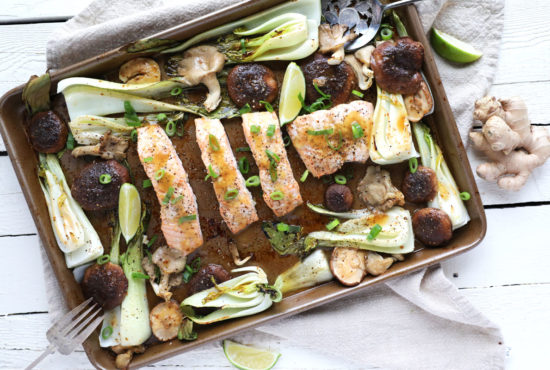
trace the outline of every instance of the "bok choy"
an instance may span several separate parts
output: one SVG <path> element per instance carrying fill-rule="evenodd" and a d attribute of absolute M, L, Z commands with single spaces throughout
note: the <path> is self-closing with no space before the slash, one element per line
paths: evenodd
<path fill-rule="evenodd" d="M 384 165 L 402 162 L 418 155 L 413 144 L 411 129 L 402 95 L 388 93 L 377 86 L 377 101 L 374 112 L 373 121 L 373 132 L 371 137 L 370 150 L 370 157 L 372 161 L 378 164 Z"/>
<path fill-rule="evenodd" d="M 303 260 L 297 263 L 292 267 L 281 274 L 277 278 L 274 285 L 282 294 L 317 285 L 329 281 L 333 279 L 333 275 L 330 269 L 329 259 L 324 251 L 320 249 L 317 249 Z"/>
<path fill-rule="evenodd" d="M 383 214 L 373 212 L 367 216 L 359 218 L 351 219 L 339 225 L 335 231 L 320 231 L 309 233 L 305 240 L 306 251 L 316 247 L 349 247 L 391 254 L 411 253 L 414 249 L 414 237 L 411 216 L 408 211 L 400 207 L 394 207 Z M 375 235 L 373 237 L 373 229 L 377 229 Z"/>
<path fill-rule="evenodd" d="M 247 273 L 219 284 L 217 284 L 212 288 L 199 292 L 185 299 L 181 304 L 182 310 L 187 317 L 194 322 L 200 324 L 208 324 L 224 320 L 256 314 L 265 310 L 271 306 L 273 302 L 279 302 L 282 298 L 282 293 L 277 289 L 268 285 L 267 274 L 259 267 L 253 266 L 232 270 L 232 273 L 247 272 Z M 193 308 L 201 308 L 206 307 L 218 308 L 215 311 L 205 316 L 199 316 L 194 313 Z"/>
<path fill-rule="evenodd" d="M 314 52 L 318 47 L 318 28 L 321 16 L 321 5 L 319 0 L 297 0 L 280 5 L 256 14 L 213 29 L 198 35 L 173 48 L 167 49 L 161 53 L 174 53 L 183 51 L 196 44 L 209 39 L 219 38 L 217 44 L 221 52 L 227 55 L 228 60 L 233 62 L 279 60 L 292 60 L 305 58 Z M 246 38 L 257 34 L 257 37 L 250 39 Z"/>
<path fill-rule="evenodd" d="M 454 230 L 465 225 L 469 222 L 470 218 L 464 203 L 460 197 L 460 192 L 452 175 L 446 163 L 441 150 L 431 136 L 429 127 L 421 123 L 415 123 L 413 129 L 419 148 L 422 164 L 434 170 L 437 176 L 438 182 L 438 191 L 436 196 L 432 201 L 428 202 L 428 206 L 440 209 L 449 215 Z"/>
<path fill-rule="evenodd" d="M 40 154 L 39 158 L 40 162 L 39 174 L 40 178 L 40 184 L 46 200 L 52 226 L 59 248 L 64 251 L 67 267 L 72 268 L 94 260 L 103 254 L 104 249 L 97 233 L 79 204 L 74 200 L 56 155 L 52 154 Z"/>
<path fill-rule="evenodd" d="M 112 135 L 118 137 L 130 138 L 133 127 L 127 125 L 124 118 L 109 118 L 91 115 L 83 115 L 69 122 L 69 126 L 74 138 L 79 144 L 86 145 L 94 145 L 100 143 L 102 137 L 109 131 Z"/>

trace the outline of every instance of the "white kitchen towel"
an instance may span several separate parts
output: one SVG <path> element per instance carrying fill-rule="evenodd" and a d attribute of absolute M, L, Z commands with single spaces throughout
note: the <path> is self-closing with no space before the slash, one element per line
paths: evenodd
<path fill-rule="evenodd" d="M 498 369 L 504 367 L 505 350 L 500 330 L 473 307 L 445 277 L 440 267 L 435 266 L 365 290 L 352 296 L 293 317 L 252 330 L 233 339 L 262 346 L 277 347 L 283 341 L 342 359 L 342 368 L 443 369 Z M 185 2 L 164 0 L 96 0 L 81 13 L 63 25 L 53 36 L 47 47 L 48 66 L 54 70 L 141 38 L 215 10 L 240 2 L 240 0 L 189 0 Z M 460 66 L 436 57 L 436 61 L 462 136 L 464 140 L 472 124 L 471 112 L 474 100 L 487 92 L 496 71 L 504 14 L 504 0 L 425 0 L 417 5 L 427 33 L 433 23 L 442 30 L 471 43 L 484 52 L 484 56 L 472 65 Z M 55 317 L 66 310 L 56 280 L 43 252 L 46 285 L 51 316 Z M 199 349 L 201 356 L 220 359 L 220 367 L 226 365 L 218 343 Z M 195 353 L 181 355 L 182 364 Z M 296 364 L 294 368 L 308 368 L 308 364 Z"/>

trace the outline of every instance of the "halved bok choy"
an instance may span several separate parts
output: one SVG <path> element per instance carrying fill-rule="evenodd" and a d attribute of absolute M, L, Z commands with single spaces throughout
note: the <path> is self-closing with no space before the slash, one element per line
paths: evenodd
<path fill-rule="evenodd" d="M 339 225 L 335 231 L 320 231 L 309 233 L 305 240 L 305 247 L 307 251 L 317 247 L 349 247 L 391 254 L 411 253 L 414 249 L 414 237 L 410 212 L 400 207 L 394 207 L 383 214 L 373 212 L 369 215 L 364 217 L 351 219 Z M 375 234 L 373 228 L 379 229 Z"/>
<path fill-rule="evenodd" d="M 133 127 L 127 125 L 124 118 L 111 118 L 92 115 L 83 115 L 69 122 L 70 129 L 76 142 L 83 145 L 93 145 L 98 144 L 107 132 L 116 137 L 130 138 Z"/>
<path fill-rule="evenodd" d="M 419 148 L 422 164 L 424 166 L 429 167 L 434 170 L 437 176 L 438 184 L 438 191 L 436 197 L 431 201 L 427 203 L 429 207 L 441 209 L 449 215 L 454 230 L 463 226 L 469 222 L 470 218 L 464 203 L 460 197 L 460 192 L 451 172 L 446 163 L 441 150 L 431 136 L 429 127 L 422 123 L 414 123 L 413 129 Z"/>
<path fill-rule="evenodd" d="M 289 269 L 280 274 L 273 285 L 283 294 L 327 282 L 333 279 L 333 275 L 330 269 L 329 258 L 325 252 L 320 249 L 316 249 L 315 251 Z"/>
<path fill-rule="evenodd" d="M 187 318 L 198 324 L 208 324 L 216 322 L 255 314 L 263 311 L 269 308 L 273 302 L 279 302 L 282 298 L 282 293 L 277 289 L 268 285 L 267 276 L 261 267 L 251 266 L 232 270 L 232 273 L 248 272 L 237 277 L 216 285 L 212 288 L 197 293 L 185 299 L 181 304 L 182 311 Z M 210 307 L 218 309 L 205 316 L 200 316 L 195 314 L 193 308 Z"/>
<path fill-rule="evenodd" d="M 58 159 L 55 154 L 40 154 L 39 159 L 40 163 L 39 172 L 40 184 L 46 200 L 52 226 L 59 248 L 64 252 L 67 265 L 70 268 L 85 264 L 96 259 L 103 254 L 104 250 L 100 238 L 81 207 L 72 196 Z"/>
<path fill-rule="evenodd" d="M 373 119 L 373 128 L 370 145 L 370 157 L 372 161 L 378 164 L 385 165 L 402 162 L 413 157 L 418 157 L 412 138 L 411 128 L 407 116 L 408 116 L 402 95 L 389 93 L 383 90 L 377 85 L 377 101 L 374 112 Z"/>

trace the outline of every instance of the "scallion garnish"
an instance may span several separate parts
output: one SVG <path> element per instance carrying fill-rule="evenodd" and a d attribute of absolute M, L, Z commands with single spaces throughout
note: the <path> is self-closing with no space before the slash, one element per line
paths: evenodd
<path fill-rule="evenodd" d="M 220 145 L 218 140 L 214 135 L 210 134 L 209 135 L 209 144 L 210 148 L 214 151 L 219 151 L 220 149 Z"/>
<path fill-rule="evenodd" d="M 149 163 L 153 161 L 153 157 L 151 156 L 149 157 L 147 157 L 142 160 L 146 163 Z"/>
<path fill-rule="evenodd" d="M 360 98 L 363 98 L 364 96 L 365 95 L 361 92 L 356 90 L 352 90 L 352 94 Z"/>
<path fill-rule="evenodd" d="M 354 139 L 358 139 L 364 136 L 364 131 L 362 127 L 360 126 L 358 122 L 354 121 L 351 125 L 352 129 L 352 132 Z"/>
<path fill-rule="evenodd" d="M 316 130 L 307 130 L 307 132 L 309 135 L 318 136 L 326 135 L 330 135 L 334 133 L 334 129 L 332 128 L 328 128 L 330 129 Z"/>
<path fill-rule="evenodd" d="M 113 328 L 111 326 L 107 326 L 102 330 L 101 334 L 102 338 L 106 340 L 106 339 L 110 338 L 113 333 Z"/>
<path fill-rule="evenodd" d="M 128 126 L 137 127 L 141 125 L 141 122 L 136 112 L 130 102 L 131 101 L 124 101 L 124 106 L 125 112 L 124 116 L 126 123 Z"/>
<path fill-rule="evenodd" d="M 183 275 L 183 279 L 185 283 L 188 283 L 190 279 L 195 273 L 199 271 L 200 267 L 200 257 L 196 257 L 191 263 L 192 264 L 187 264 L 184 269 Z"/>
<path fill-rule="evenodd" d="M 289 225 L 285 223 L 284 223 L 281 222 L 277 224 L 277 230 L 281 232 L 285 232 L 289 230 Z"/>
<path fill-rule="evenodd" d="M 327 230 L 332 230 L 337 227 L 340 223 L 341 222 L 337 219 L 334 219 L 326 225 Z"/>
<path fill-rule="evenodd" d="M 165 196 L 162 202 L 164 204 L 168 204 L 173 195 L 174 191 L 174 188 L 170 186 L 165 194 Z"/>
<path fill-rule="evenodd" d="M 182 195 L 179 196 L 174 198 L 169 202 L 173 205 L 177 204 L 178 202 L 184 198 L 184 196 Z"/>
<path fill-rule="evenodd" d="M 239 114 L 242 115 L 248 113 L 252 111 L 251 107 L 249 103 L 246 103 L 244 106 L 239 109 Z"/>
<path fill-rule="evenodd" d="M 282 200 L 284 197 L 284 193 L 282 191 L 276 190 L 278 191 L 275 191 L 270 194 L 270 198 L 273 200 Z"/>
<path fill-rule="evenodd" d="M 416 157 L 412 157 L 414 158 L 410 158 L 408 162 L 409 166 L 409 168 L 410 172 L 414 174 L 417 171 L 418 167 L 418 161 Z"/>
<path fill-rule="evenodd" d="M 165 130 L 168 136 L 171 137 L 175 135 L 176 131 L 176 124 L 175 122 L 171 120 L 166 125 Z"/>
<path fill-rule="evenodd" d="M 265 152 L 268 157 L 270 161 L 278 162 L 280 161 L 280 157 L 275 153 L 272 151 L 268 149 L 266 149 Z"/>
<path fill-rule="evenodd" d="M 300 180 L 302 183 L 305 182 L 309 174 L 309 170 L 305 170 L 300 179 Z"/>
<path fill-rule="evenodd" d="M 66 145 L 66 149 L 71 150 L 73 150 L 75 146 L 75 140 L 73 135 L 70 131 L 68 134 Z"/>
<path fill-rule="evenodd" d="M 108 255 L 103 255 L 99 257 L 98 257 L 96 261 L 98 265 L 102 265 L 105 264 L 110 261 L 110 256 Z"/>
<path fill-rule="evenodd" d="M 150 249 L 158 238 L 158 235 L 155 234 L 149 241 L 147 244 L 147 248 L 149 248 Z"/>
<path fill-rule="evenodd" d="M 137 130 L 135 129 L 134 128 L 131 132 L 130 137 L 131 135 L 131 139 L 133 142 L 137 142 Z"/>
<path fill-rule="evenodd" d="M 338 139 L 338 144 L 335 146 L 332 144 L 328 135 L 326 136 L 326 140 L 329 147 L 334 150 L 337 151 L 342 147 L 343 143 L 343 136 L 341 131 L 338 131 L 339 138 Z"/>
<path fill-rule="evenodd" d="M 338 175 L 334 176 L 334 179 L 337 184 L 339 184 L 343 185 L 347 183 L 347 178 L 345 176 L 341 175 Z"/>
<path fill-rule="evenodd" d="M 99 182 L 102 184 L 107 184 L 111 183 L 112 179 L 112 176 L 109 174 L 104 173 L 106 174 L 101 174 L 99 178 Z"/>
<path fill-rule="evenodd" d="M 367 237 L 368 240 L 372 240 L 381 232 L 382 228 L 379 224 L 375 224 L 371 229 L 368 236 Z"/>
<path fill-rule="evenodd" d="M 261 128 L 259 125 L 251 125 L 250 128 L 250 132 L 256 134 L 260 132 Z"/>
<path fill-rule="evenodd" d="M 236 152 L 249 152 L 251 151 L 250 147 L 238 147 L 236 150 Z"/>
<path fill-rule="evenodd" d="M 205 181 L 209 179 L 211 176 L 214 180 L 215 179 L 219 177 L 219 174 L 215 172 L 212 166 L 210 164 L 208 167 L 208 173 L 206 177 L 205 176 Z"/>
<path fill-rule="evenodd" d="M 289 136 L 287 135 L 286 134 L 283 138 L 283 143 L 285 147 L 287 147 L 291 144 L 291 140 Z"/>
<path fill-rule="evenodd" d="M 182 92 L 183 91 L 181 87 L 174 87 L 170 92 L 171 95 L 173 96 L 177 96 L 181 94 Z"/>
<path fill-rule="evenodd" d="M 245 39 L 243 38 L 240 39 L 241 52 L 242 54 L 246 54 L 246 50 Z"/>
<path fill-rule="evenodd" d="M 155 172 L 155 178 L 158 182 L 163 177 L 166 171 L 164 170 L 166 169 L 160 169 Z"/>
<path fill-rule="evenodd" d="M 259 176 L 255 175 L 256 176 L 252 176 L 247 179 L 246 179 L 245 183 L 246 187 L 256 187 L 260 185 L 260 180 Z"/>
<path fill-rule="evenodd" d="M 242 174 L 246 174 L 249 172 L 250 166 L 250 165 L 247 158 L 245 157 L 241 157 L 239 160 L 239 169 Z"/>
<path fill-rule="evenodd" d="M 239 192 L 238 189 L 229 189 L 231 190 L 227 190 L 224 196 L 224 199 L 227 200 L 231 200 L 235 199 L 238 195 Z"/>
<path fill-rule="evenodd" d="M 274 111 L 273 107 L 269 102 L 262 100 L 260 100 L 259 103 L 263 105 L 264 105 L 264 106 L 269 113 L 270 111 L 270 113 Z"/>
<path fill-rule="evenodd" d="M 189 215 L 183 216 L 178 219 L 178 223 L 181 224 L 188 221 L 192 221 L 197 219 L 197 218 L 196 214 L 193 214 Z"/>
<path fill-rule="evenodd" d="M 459 194 L 460 198 L 464 201 L 467 201 L 471 199 L 471 196 L 469 192 L 462 192 Z"/>
<path fill-rule="evenodd" d="M 134 279 L 143 279 L 147 280 L 151 278 L 147 275 L 141 272 L 132 272 L 131 277 Z"/>
<path fill-rule="evenodd" d="M 276 127 L 274 124 L 270 124 L 267 129 L 266 134 L 269 137 L 273 137 L 275 133 Z"/>
<path fill-rule="evenodd" d="M 142 187 L 144 188 L 148 188 L 152 186 L 152 184 L 151 180 L 147 179 L 145 180 L 143 180 Z"/>
<path fill-rule="evenodd" d="M 389 40 L 391 39 L 393 35 L 393 31 L 389 28 L 382 28 L 382 29 L 380 32 L 380 33 L 382 40 Z"/>
<path fill-rule="evenodd" d="M 157 121 L 161 122 L 167 119 L 167 115 L 164 113 L 159 113 L 156 118 L 157 118 Z"/>

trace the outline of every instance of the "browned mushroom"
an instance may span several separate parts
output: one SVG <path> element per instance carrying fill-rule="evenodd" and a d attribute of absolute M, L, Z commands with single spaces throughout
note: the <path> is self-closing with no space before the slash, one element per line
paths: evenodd
<path fill-rule="evenodd" d="M 354 71 L 351 66 L 344 61 L 337 65 L 330 65 L 328 62 L 328 57 L 322 54 L 317 53 L 305 60 L 301 65 L 302 70 L 306 81 L 306 99 L 308 103 L 312 103 L 320 97 L 320 95 L 314 86 L 315 83 L 324 94 L 330 94 L 333 106 L 347 102 L 352 91 L 357 85 L 357 79 Z"/>
<path fill-rule="evenodd" d="M 184 318 L 178 303 L 174 301 L 161 302 L 153 308 L 150 313 L 150 323 L 153 334 L 161 341 L 167 341 L 175 338 L 182 323 Z"/>
<path fill-rule="evenodd" d="M 212 279 L 214 279 L 217 285 L 230 279 L 231 275 L 220 265 L 214 264 L 209 264 L 201 268 L 193 277 L 189 283 L 190 288 L 189 291 L 189 295 L 192 295 L 196 293 L 210 288 L 214 286 Z"/>
<path fill-rule="evenodd" d="M 336 184 L 331 184 L 327 189 L 325 193 L 325 203 L 328 209 L 332 211 L 339 212 L 344 212 L 350 210 L 352 206 L 353 200 L 353 195 L 350 189 L 346 185 Z"/>
<path fill-rule="evenodd" d="M 359 284 L 365 276 L 367 272 L 366 265 L 366 258 L 367 254 L 365 251 L 354 248 L 340 247 L 335 247 L 332 253 L 330 263 L 330 269 L 333 274 L 343 285 L 352 286 Z"/>
<path fill-rule="evenodd" d="M 450 217 L 442 210 L 434 208 L 424 208 L 415 212 L 412 218 L 413 229 L 416 237 L 419 240 L 425 245 L 429 247 L 438 247 L 448 242 L 452 237 L 452 223 Z"/>
<path fill-rule="evenodd" d="M 278 83 L 272 70 L 261 64 L 255 63 L 251 64 L 240 64 L 234 67 L 230 72 L 227 79 L 227 86 L 229 95 L 235 104 L 240 107 L 249 104 L 252 109 L 257 110 L 264 108 L 260 101 L 265 101 L 269 103 L 273 102 L 276 98 L 278 93 Z"/>
<path fill-rule="evenodd" d="M 399 38 L 395 43 L 389 40 L 378 45 L 372 54 L 371 59 L 371 69 L 373 70 L 375 79 L 378 85 L 384 90 L 390 93 L 401 94 L 414 94 L 420 89 L 423 79 L 420 71 L 424 56 L 424 46 L 419 42 L 414 41 L 408 37 Z"/>
<path fill-rule="evenodd" d="M 49 111 L 39 112 L 33 116 L 28 127 L 28 133 L 31 144 L 36 151 L 43 153 L 56 153 L 64 149 L 65 147 L 68 135 L 68 129 L 66 124 L 55 111 Z"/>
<path fill-rule="evenodd" d="M 127 294 L 128 282 L 123 270 L 119 265 L 108 262 L 102 265 L 96 264 L 90 266 L 85 272 L 82 284 L 83 293 L 87 297 L 91 297 L 107 311 L 121 304 Z"/>
<path fill-rule="evenodd" d="M 431 201 L 436 196 L 438 189 L 438 185 L 437 176 L 431 168 L 419 165 L 415 173 L 407 171 L 402 184 L 402 190 L 406 200 L 415 203 L 421 203 Z"/>

